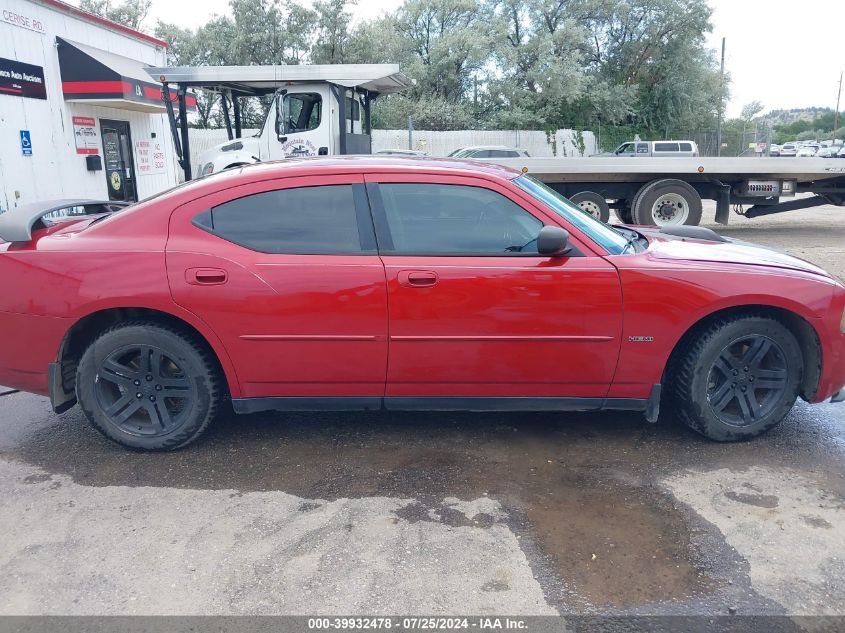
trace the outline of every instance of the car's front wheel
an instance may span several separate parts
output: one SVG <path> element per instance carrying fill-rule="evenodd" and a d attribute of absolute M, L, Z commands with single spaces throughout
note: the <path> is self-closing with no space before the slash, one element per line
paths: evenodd
<path fill-rule="evenodd" d="M 716 320 L 701 332 L 682 350 L 668 377 L 669 385 L 680 417 L 688 426 L 706 437 L 718 441 L 733 441 L 747 439 L 762 434 L 780 423 L 795 403 L 803 371 L 803 362 L 800 346 L 790 331 L 777 320 L 760 315 Z"/>
<path fill-rule="evenodd" d="M 179 448 L 197 439 L 213 420 L 220 403 L 222 391 L 220 376 L 213 358 L 203 345 L 186 333 L 159 323 L 134 322 L 110 328 L 93 341 L 82 355 L 77 369 L 76 392 L 81 408 L 91 423 L 107 437 L 126 446 L 139 449 L 161 451 Z"/>

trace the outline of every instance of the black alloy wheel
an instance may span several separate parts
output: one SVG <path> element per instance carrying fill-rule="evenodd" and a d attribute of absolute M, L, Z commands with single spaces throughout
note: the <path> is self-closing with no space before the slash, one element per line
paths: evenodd
<path fill-rule="evenodd" d="M 665 373 L 667 405 L 660 410 L 668 416 L 676 415 L 687 426 L 708 438 L 717 441 L 738 441 L 758 436 L 779 424 L 787 415 L 798 397 L 804 369 L 803 353 L 796 337 L 784 323 L 768 315 L 752 313 L 711 319 L 708 323 L 691 332 L 675 353 Z"/>
<path fill-rule="evenodd" d="M 103 413 L 111 423 L 129 435 L 146 436 L 157 436 L 169 434 L 183 424 L 196 396 L 196 391 L 191 381 L 177 361 L 160 348 L 149 345 L 137 344 L 116 350 L 104 358 L 98 365 L 95 391 L 98 403 Z"/>
<path fill-rule="evenodd" d="M 177 449 L 194 441 L 203 433 L 217 415 L 226 392 L 220 367 L 209 346 L 195 333 L 184 328 L 156 322 L 136 321 L 113 326 L 103 332 L 87 347 L 78 364 L 76 379 L 76 395 L 81 408 L 91 423 L 108 438 L 131 448 L 159 451 Z"/>
<path fill-rule="evenodd" d="M 707 399 L 714 413 L 725 423 L 734 426 L 747 426 L 770 414 L 781 400 L 787 387 L 788 365 L 784 351 L 776 341 L 761 335 L 750 335 L 737 340 L 724 347 L 712 366 L 709 374 Z"/>

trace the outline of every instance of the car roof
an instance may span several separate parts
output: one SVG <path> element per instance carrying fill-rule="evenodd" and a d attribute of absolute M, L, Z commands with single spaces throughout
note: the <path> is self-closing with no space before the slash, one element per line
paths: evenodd
<path fill-rule="evenodd" d="M 479 150 L 506 150 L 525 151 L 520 148 L 510 146 L 498 145 L 482 145 L 480 146 L 469 146 L 461 148 L 460 147 L 460 151 Z"/>
<path fill-rule="evenodd" d="M 312 176 L 350 173 L 424 173 L 456 176 L 483 177 L 511 180 L 521 175 L 520 171 L 493 163 L 487 163 L 464 159 L 438 158 L 382 154 L 346 156 L 289 158 L 281 160 L 256 163 L 228 169 L 184 183 L 140 203 L 174 195 L 202 195 L 219 189 L 257 181 L 299 176 Z"/>

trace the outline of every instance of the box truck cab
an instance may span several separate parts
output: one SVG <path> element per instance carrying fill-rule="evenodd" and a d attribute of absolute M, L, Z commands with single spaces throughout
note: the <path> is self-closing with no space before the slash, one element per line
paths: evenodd
<path fill-rule="evenodd" d="M 177 154 L 187 181 L 194 175 L 193 166 L 202 177 L 228 168 L 255 162 L 322 155 L 371 154 L 371 105 L 378 96 L 402 91 L 413 84 L 394 64 L 355 64 L 350 65 L 326 65 L 150 68 L 146 71 L 161 82 L 164 101 L 168 108 Z M 182 105 L 186 92 L 193 89 L 203 89 L 219 95 L 219 103 L 230 139 L 202 153 L 195 165 L 191 165 L 186 109 Z M 260 131 L 255 136 L 242 136 L 241 105 L 243 98 L 271 97 L 270 107 Z M 178 115 L 174 110 L 174 103 L 178 106 Z"/>

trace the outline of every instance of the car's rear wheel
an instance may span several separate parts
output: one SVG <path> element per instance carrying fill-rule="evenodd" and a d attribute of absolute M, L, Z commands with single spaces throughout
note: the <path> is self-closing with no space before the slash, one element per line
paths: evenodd
<path fill-rule="evenodd" d="M 95 427 L 112 440 L 132 448 L 160 451 L 180 448 L 195 440 L 205 431 L 217 412 L 222 396 L 221 380 L 213 358 L 203 345 L 189 334 L 161 324 L 140 322 L 113 327 L 101 334 L 84 352 L 78 366 L 76 384 L 77 398 L 84 413 Z"/>
<path fill-rule="evenodd" d="M 597 193 L 590 191 L 583 191 L 573 195 L 570 200 L 586 212 L 605 223 L 609 221 L 610 210 L 607 202 L 604 197 Z"/>
<path fill-rule="evenodd" d="M 717 320 L 701 332 L 681 351 L 668 379 L 680 418 L 691 428 L 711 439 L 718 441 L 733 441 L 747 439 L 762 434 L 780 423 L 795 403 L 803 370 L 801 349 L 795 338 L 787 328 L 776 320 L 760 315 Z"/>

